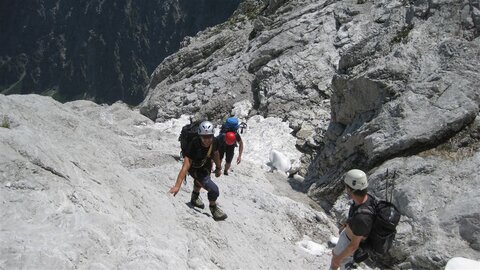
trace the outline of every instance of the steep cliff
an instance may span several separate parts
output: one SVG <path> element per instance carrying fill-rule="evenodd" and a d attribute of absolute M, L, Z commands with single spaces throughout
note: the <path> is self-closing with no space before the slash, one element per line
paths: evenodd
<path fill-rule="evenodd" d="M 120 1 L 104 0 L 75 1 L 51 0 L 21 1 L 8 0 L 0 2 L 0 31 L 2 35 L 0 46 L 0 92 L 4 94 L 19 93 L 38 93 L 50 95 L 60 100 L 91 99 L 97 102 L 111 103 L 121 99 L 130 104 L 137 104 L 144 99 L 146 83 L 155 66 L 167 56 L 178 49 L 181 40 L 186 36 L 192 35 L 207 27 L 225 21 L 238 5 L 239 0 L 218 0 L 184 1 L 173 0 L 139 1 L 124 0 Z"/>
<path fill-rule="evenodd" d="M 298 139 L 297 147 L 308 153 L 303 160 L 307 168 L 299 172 L 306 175 L 305 181 L 293 185 L 305 191 L 333 215 L 341 213 L 342 174 L 350 168 L 361 168 L 370 174 L 371 192 L 381 197 L 385 195 L 386 179 L 397 182 L 392 197 L 404 215 L 392 254 L 382 262 L 390 265 L 402 262 L 402 268 L 438 269 L 444 266 L 447 258 L 455 254 L 478 258 L 480 230 L 478 212 L 473 205 L 480 203 L 480 181 L 478 175 L 479 153 L 478 121 L 480 98 L 480 1 L 464 1 L 246 1 L 229 21 L 187 40 L 177 54 L 170 56 L 158 66 L 151 78 L 147 98 L 141 105 L 141 111 L 151 119 L 161 121 L 186 113 L 206 117 L 219 122 L 231 112 L 234 103 L 247 99 L 254 105 L 249 115 L 277 115 L 288 121 Z"/>

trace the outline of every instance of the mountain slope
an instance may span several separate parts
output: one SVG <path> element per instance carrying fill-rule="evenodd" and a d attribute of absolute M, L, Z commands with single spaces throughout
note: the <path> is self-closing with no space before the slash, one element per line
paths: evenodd
<path fill-rule="evenodd" d="M 0 110 L 6 113 L 10 128 L 0 127 L 0 228 L 0 260 L 6 269 L 83 269 L 87 268 L 156 269 L 258 269 L 262 268 L 281 269 L 300 267 L 304 269 L 327 268 L 330 258 L 330 250 L 326 248 L 328 239 L 336 232 L 335 226 L 325 214 L 278 194 L 275 186 L 287 180 L 285 175 L 269 172 L 263 169 L 266 152 L 253 147 L 257 139 L 271 140 L 269 133 L 260 128 L 268 122 L 279 130 L 288 131 L 279 139 L 280 151 L 294 148 L 294 138 L 288 134 L 289 128 L 278 119 L 256 118 L 244 137 L 248 150 L 242 163 L 233 167 L 234 171 L 227 177 L 214 178 L 220 189 L 219 205 L 230 215 L 225 222 L 215 222 L 208 211 L 188 207 L 192 185 L 190 177 L 175 198 L 167 191 L 173 185 L 182 163 L 177 160 L 180 147 L 177 138 L 183 124 L 187 123 L 187 117 L 156 124 L 120 103 L 109 106 L 100 106 L 88 101 L 78 101 L 61 104 L 48 97 L 36 96 L 0 95 Z M 206 202 L 206 194 L 203 190 L 201 195 Z"/>
<path fill-rule="evenodd" d="M 227 19 L 238 5 L 239 0 L 165 1 L 87 1 L 73 2 L 60 0 L 32 1 L 27 4 L 21 1 L 7 0 L 0 3 L 0 29 L 2 33 L 2 42 L 0 46 L 0 92 L 5 94 L 18 93 L 40 93 L 53 96 L 60 100 L 90 99 L 100 103 L 112 103 L 119 100 L 132 104 L 138 104 L 143 100 L 149 76 L 157 64 L 167 56 L 177 50 L 183 38 Z"/>

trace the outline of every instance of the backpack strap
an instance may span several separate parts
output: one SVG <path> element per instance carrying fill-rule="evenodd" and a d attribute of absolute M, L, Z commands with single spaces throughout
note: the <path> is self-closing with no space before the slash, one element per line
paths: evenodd
<path fill-rule="evenodd" d="M 192 166 L 194 168 L 200 168 L 204 166 L 209 158 L 210 158 L 212 152 L 213 146 L 213 142 L 210 146 L 206 156 L 200 163 L 200 165 L 196 166 L 192 163 L 191 167 Z"/>
<path fill-rule="evenodd" d="M 376 214 L 376 210 L 375 212 L 377 201 L 377 199 L 373 196 L 369 194 L 367 195 L 369 196 L 371 201 L 370 201 L 369 205 L 362 205 L 364 204 L 355 207 L 353 210 L 353 214 L 352 216 L 359 214 L 369 214 L 375 216 Z"/>
<path fill-rule="evenodd" d="M 372 209 L 371 208 L 373 207 L 363 207 L 358 210 L 354 212 L 354 215 L 361 214 L 366 214 L 375 215 L 375 211 Z"/>
<path fill-rule="evenodd" d="M 207 155 L 205 159 L 208 159 L 211 155 L 211 154 L 213 147 L 213 143 L 212 143 L 209 148 L 209 149 L 207 153 Z"/>

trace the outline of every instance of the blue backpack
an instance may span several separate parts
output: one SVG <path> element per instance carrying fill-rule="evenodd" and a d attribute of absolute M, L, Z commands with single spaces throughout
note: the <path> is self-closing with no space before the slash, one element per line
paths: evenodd
<path fill-rule="evenodd" d="M 239 127 L 239 122 L 237 118 L 235 117 L 231 117 L 227 119 L 224 126 L 225 126 L 225 129 L 229 131 L 236 131 Z"/>
<path fill-rule="evenodd" d="M 230 131 L 234 132 L 238 132 L 239 127 L 240 129 L 240 133 L 243 134 L 243 130 L 247 128 L 247 124 L 243 122 L 239 123 L 239 122 L 238 118 L 234 117 L 229 117 L 226 121 L 222 126 L 220 132 L 220 133 L 224 133 L 224 134 Z"/>
<path fill-rule="evenodd" d="M 240 126 L 237 118 L 235 117 L 231 117 L 226 120 L 226 121 L 222 126 L 220 132 L 221 133 L 226 133 L 230 131 L 237 132 L 237 131 L 239 127 Z"/>

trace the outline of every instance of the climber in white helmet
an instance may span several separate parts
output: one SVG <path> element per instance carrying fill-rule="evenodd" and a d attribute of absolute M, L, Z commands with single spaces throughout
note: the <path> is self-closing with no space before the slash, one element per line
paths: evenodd
<path fill-rule="evenodd" d="M 367 194 L 368 188 L 368 182 L 366 174 L 362 171 L 357 169 L 352 169 L 347 172 L 344 178 L 345 190 L 348 195 L 353 201 L 351 205 L 346 223 L 341 225 L 339 239 L 334 249 L 333 249 L 330 269 L 335 270 L 342 266 L 342 269 L 345 269 L 346 265 L 353 263 L 353 254 L 359 249 L 360 243 L 366 239 L 372 227 L 374 217 L 369 213 L 372 211 L 362 211 L 363 208 L 373 208 L 374 198 L 373 198 Z"/>

